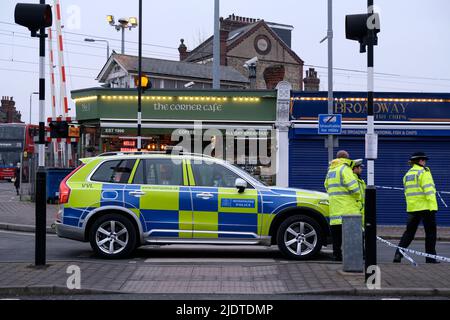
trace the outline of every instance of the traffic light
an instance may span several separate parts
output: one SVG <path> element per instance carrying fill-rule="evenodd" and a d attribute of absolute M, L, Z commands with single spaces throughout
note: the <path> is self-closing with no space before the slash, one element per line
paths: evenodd
<path fill-rule="evenodd" d="M 50 137 L 53 138 L 68 138 L 69 132 L 69 126 L 67 121 L 52 121 L 49 123 L 50 131 Z"/>
<path fill-rule="evenodd" d="M 52 14 L 51 5 L 39 4 L 18 3 L 15 8 L 15 23 L 27 27 L 31 32 L 31 36 L 34 37 L 36 36 L 36 32 L 41 28 L 51 27 L 52 23 Z"/>
<path fill-rule="evenodd" d="M 150 80 L 147 75 L 142 75 L 141 78 L 141 88 L 142 92 L 145 92 L 145 90 L 150 89 L 152 88 L 152 84 Z M 135 88 L 139 86 L 139 76 L 135 76 L 134 79 Z"/>
<path fill-rule="evenodd" d="M 370 44 L 369 41 L 369 32 L 372 28 L 374 31 L 373 45 L 377 45 L 378 41 L 377 35 L 380 31 L 379 20 L 379 16 L 376 12 L 371 14 L 364 14 L 346 15 L 345 29 L 346 33 L 346 38 L 350 40 L 357 40 L 360 44 L 360 52 L 363 53 L 366 51 L 366 46 Z"/>

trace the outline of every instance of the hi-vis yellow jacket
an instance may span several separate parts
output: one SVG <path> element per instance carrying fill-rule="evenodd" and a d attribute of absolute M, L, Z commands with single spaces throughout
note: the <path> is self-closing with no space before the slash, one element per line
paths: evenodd
<path fill-rule="evenodd" d="M 337 225 L 342 224 L 342 216 L 347 215 L 354 215 L 361 214 L 361 203 L 359 202 L 361 195 L 359 184 L 352 170 L 352 160 L 348 159 L 340 158 L 332 161 L 324 185 L 328 193 L 329 199 L 330 225 Z"/>
<path fill-rule="evenodd" d="M 356 174 L 354 174 L 358 182 L 360 190 L 360 198 L 358 201 L 358 202 L 360 206 L 360 210 L 362 217 L 362 223 L 364 227 L 365 217 L 365 195 L 366 185 L 365 181 Z"/>
<path fill-rule="evenodd" d="M 427 210 L 432 211 L 437 211 L 438 207 L 437 205 L 435 184 L 429 168 L 415 164 L 404 176 L 403 181 L 407 206 L 407 212 L 414 212 Z"/>

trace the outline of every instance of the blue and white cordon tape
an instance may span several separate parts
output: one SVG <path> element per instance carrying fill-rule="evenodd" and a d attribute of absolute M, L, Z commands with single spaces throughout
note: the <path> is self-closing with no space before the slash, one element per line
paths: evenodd
<path fill-rule="evenodd" d="M 442 194 L 450 194 L 450 192 L 444 191 L 437 191 L 436 193 L 439 198 L 445 207 L 448 208 L 448 206 L 444 200 L 443 199 L 441 195 Z M 380 186 L 376 186 L 376 188 L 388 190 L 391 190 L 404 191 L 404 188 L 394 187 Z"/>
<path fill-rule="evenodd" d="M 377 235 L 377 239 L 383 243 L 391 247 L 398 249 L 401 254 L 416 267 L 418 265 L 406 252 L 427 258 L 429 258 L 445 262 L 450 263 L 450 258 L 442 257 L 444 256 L 433 255 L 425 253 L 410 249 L 400 247 L 378 236 Z M 394 187 L 380 186 L 376 186 L 376 188 L 388 190 L 404 191 L 404 188 Z M 436 193 L 443 204 L 447 208 L 448 206 L 440 194 L 450 194 L 450 192 L 444 191 L 437 191 Z"/>
<path fill-rule="evenodd" d="M 450 263 L 450 258 L 445 257 L 436 255 L 433 255 L 425 253 L 410 249 L 400 247 L 378 236 L 377 235 L 377 239 L 390 247 L 397 248 L 403 256 L 415 266 L 419 265 L 409 256 L 409 255 L 404 252 L 406 252 L 420 256 L 437 260 L 444 262 Z"/>

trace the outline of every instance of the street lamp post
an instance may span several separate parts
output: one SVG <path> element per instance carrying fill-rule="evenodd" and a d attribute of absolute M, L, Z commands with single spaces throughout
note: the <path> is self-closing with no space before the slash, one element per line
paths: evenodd
<path fill-rule="evenodd" d="M 125 29 L 127 28 L 130 30 L 138 26 L 138 22 L 136 17 L 124 18 L 120 18 L 116 24 L 115 20 L 113 15 L 108 15 L 107 18 L 107 22 L 112 26 L 118 31 L 122 30 L 121 49 L 121 54 L 125 54 Z"/>
<path fill-rule="evenodd" d="M 40 93 L 38 92 L 33 92 L 31 93 L 30 94 L 29 112 L 29 122 L 30 126 L 31 124 L 32 120 L 31 122 L 32 108 L 32 95 L 37 95 Z"/>
<path fill-rule="evenodd" d="M 85 38 L 84 41 L 89 42 L 105 42 L 107 46 L 107 57 L 106 57 L 108 61 L 110 49 L 109 44 L 110 43 L 106 40 L 101 39 Z"/>
<path fill-rule="evenodd" d="M 142 145 L 141 129 L 142 121 L 142 101 L 141 103 L 142 95 L 142 0 L 139 0 L 139 19 L 140 21 L 138 31 L 138 88 L 138 103 L 137 126 L 137 147 L 138 151 L 141 151 Z"/>

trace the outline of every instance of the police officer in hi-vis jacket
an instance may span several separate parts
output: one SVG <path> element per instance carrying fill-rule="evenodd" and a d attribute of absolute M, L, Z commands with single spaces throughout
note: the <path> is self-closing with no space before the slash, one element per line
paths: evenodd
<path fill-rule="evenodd" d="M 361 203 L 360 205 L 361 192 L 357 178 L 352 170 L 354 163 L 349 157 L 348 151 L 342 150 L 337 153 L 336 158 L 331 162 L 324 185 L 329 197 L 330 225 L 333 242 L 333 259 L 336 261 L 342 261 L 342 217 L 348 215 L 361 215 Z"/>
<path fill-rule="evenodd" d="M 403 179 L 405 197 L 407 206 L 408 220 L 407 227 L 402 237 L 398 246 L 403 248 L 407 248 L 414 238 L 419 224 L 422 220 L 424 227 L 426 236 L 425 241 L 425 245 L 426 253 L 436 255 L 435 245 L 437 236 L 436 225 L 436 213 L 438 209 L 436 197 L 436 189 L 430 169 L 426 165 L 426 161 L 429 159 L 424 152 L 415 152 L 410 158 L 411 169 L 406 174 Z M 393 262 L 397 263 L 401 262 L 402 255 L 397 248 Z M 426 263 L 440 263 L 436 259 L 426 258 Z"/>

